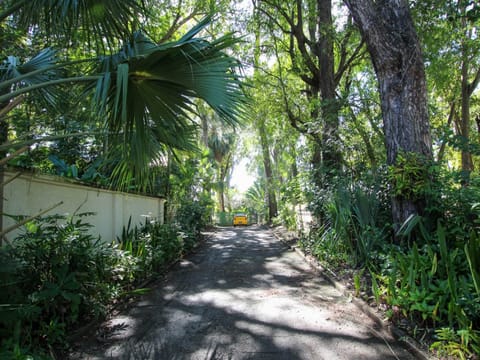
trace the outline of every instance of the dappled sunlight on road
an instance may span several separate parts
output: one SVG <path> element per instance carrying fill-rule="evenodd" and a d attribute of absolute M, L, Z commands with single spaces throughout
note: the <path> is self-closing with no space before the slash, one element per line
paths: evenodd
<path fill-rule="evenodd" d="M 385 339 L 376 337 L 371 330 L 375 325 L 334 289 L 327 281 L 310 269 L 300 256 L 275 239 L 269 231 L 260 227 L 252 226 L 241 228 L 221 228 L 195 255 L 180 261 L 174 269 L 156 286 L 154 291 L 136 304 L 123 319 L 128 326 L 102 344 L 92 344 L 80 353 L 82 359 L 266 359 L 395 359 L 395 355 L 385 343 Z M 414 359 L 406 352 L 401 354 L 401 359 Z M 398 353 L 404 349 L 394 348 Z"/>

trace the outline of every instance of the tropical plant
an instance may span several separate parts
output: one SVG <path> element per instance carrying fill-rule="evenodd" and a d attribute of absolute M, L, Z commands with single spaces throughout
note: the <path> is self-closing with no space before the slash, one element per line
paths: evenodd
<path fill-rule="evenodd" d="M 151 221 L 140 227 L 132 226 L 131 220 L 115 241 L 108 243 L 89 234 L 91 226 L 83 220 L 84 214 L 68 219 L 61 216 L 53 216 L 37 219 L 28 223 L 23 232 L 15 241 L 15 246 L 7 245 L 0 247 L 0 353 L 0 357 L 11 358 L 16 354 L 40 356 L 45 353 L 53 353 L 69 345 L 67 335 L 81 324 L 104 316 L 113 303 L 127 297 L 143 293 L 149 289 L 137 287 L 160 273 L 173 262 L 196 246 L 201 237 L 199 233 L 205 224 L 204 210 L 200 204 L 192 203 L 183 205 L 179 213 L 179 224 L 162 224 Z"/>
<path fill-rule="evenodd" d="M 75 220 L 57 216 L 52 216 L 28 223 L 24 232 L 15 242 L 15 246 L 6 245 L 0 248 L 2 255 L 10 259 L 2 264 L 1 301 L 2 312 L 0 330 L 5 341 L 0 344 L 3 351 L 9 351 L 16 346 L 27 349 L 42 348 L 46 350 L 65 345 L 67 332 L 79 321 L 87 321 L 105 314 L 108 304 L 115 296 L 119 287 L 118 283 L 111 282 L 117 258 L 111 248 L 88 233 L 90 226 L 80 218 Z"/>
<path fill-rule="evenodd" d="M 431 350 L 435 351 L 442 356 L 452 356 L 462 360 L 469 359 L 475 355 L 480 353 L 480 332 L 473 330 L 471 328 L 458 330 L 456 331 L 450 328 L 441 328 L 436 331 L 437 340 L 431 346 Z"/>
<path fill-rule="evenodd" d="M 245 195 L 247 207 L 252 210 L 251 212 L 257 214 L 262 220 L 266 218 L 267 214 L 267 210 L 265 202 L 265 186 L 258 181 L 256 181 L 247 191 Z"/>
<path fill-rule="evenodd" d="M 203 100 L 216 111 L 223 120 L 234 125 L 242 115 L 245 101 L 241 87 L 241 78 L 236 74 L 240 64 L 225 52 L 237 42 L 231 34 L 211 41 L 195 36 L 211 22 L 208 16 L 177 41 L 159 45 L 141 32 L 126 32 L 136 23 L 127 19 L 138 19 L 137 14 L 143 10 L 141 3 L 130 1 L 91 3 L 87 1 L 80 5 L 69 2 L 26 2 L 22 1 L 5 10 L 0 19 L 6 22 L 9 17 L 18 21 L 18 27 L 36 24 L 46 26 L 47 30 L 73 36 L 75 27 L 84 28 L 92 25 L 91 41 L 95 40 L 98 32 L 107 37 L 109 44 L 121 38 L 129 37 L 120 51 L 114 54 L 79 60 L 90 65 L 89 75 L 62 76 L 65 71 L 71 72 L 78 60 L 61 62 L 55 51 L 47 48 L 22 65 L 14 56 L 9 56 L 2 69 L 0 101 L 3 105 L 4 113 L 13 109 L 12 104 L 20 104 L 24 95 L 41 91 L 45 99 L 54 105 L 56 85 L 74 83 L 83 84 L 94 93 L 93 99 L 97 110 L 106 121 L 103 133 L 109 138 L 108 155 L 120 160 L 115 166 L 113 176 L 120 187 L 128 185 L 133 179 L 145 188 L 151 180 L 147 177 L 148 169 L 167 148 L 184 149 L 194 149 L 192 138 L 196 125 L 193 119 L 195 112 L 195 99 Z M 2 145 L 4 150 L 25 145 L 24 138 L 12 143 Z M 47 22 L 41 15 L 43 9 L 51 16 Z"/>

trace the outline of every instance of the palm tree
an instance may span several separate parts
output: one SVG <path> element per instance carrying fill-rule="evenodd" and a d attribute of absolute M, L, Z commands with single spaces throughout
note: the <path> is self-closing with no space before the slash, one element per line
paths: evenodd
<path fill-rule="evenodd" d="M 262 221 L 267 220 L 266 218 L 268 214 L 268 210 L 266 206 L 266 197 L 267 199 L 266 187 L 263 180 L 257 180 L 247 191 L 245 194 L 247 200 L 248 208 L 253 209 L 253 212 L 256 213 L 259 218 L 258 221 Z"/>
<path fill-rule="evenodd" d="M 227 124 L 236 124 L 242 116 L 246 104 L 238 74 L 239 63 L 224 51 L 237 41 L 229 34 L 211 42 L 198 37 L 199 32 L 207 26 L 211 19 L 207 17 L 177 41 L 159 45 L 140 31 L 130 31 L 138 26 L 136 20 L 146 13 L 141 0 L 22 0 L 0 2 L 0 24 L 10 21 L 16 21 L 19 27 L 44 26 L 49 33 L 59 33 L 67 37 L 82 29 L 88 32 L 87 40 L 103 52 L 103 56 L 79 60 L 91 64 L 91 73 L 74 76 L 62 76 L 74 63 L 70 61 L 62 63 L 57 59 L 53 50 L 45 49 L 23 64 L 7 54 L 1 54 L 5 60 L 0 68 L 0 121 L 6 121 L 5 115 L 22 101 L 25 96 L 42 96 L 51 103 L 55 104 L 55 89 L 58 84 L 81 83 L 94 94 L 93 98 L 97 111 L 105 121 L 103 132 L 109 136 L 109 147 L 112 156 L 120 157 L 113 174 L 117 185 L 128 184 L 132 178 L 139 184 L 146 186 L 150 167 L 165 149 L 190 149 L 194 148 L 193 135 L 196 128 L 195 115 L 197 100 L 205 101 Z M 113 53 L 109 49 L 120 37 L 127 38 L 120 51 Z M 20 147 L 23 143 L 5 144 L 5 136 L 0 145 L 0 151 Z"/>
<path fill-rule="evenodd" d="M 225 186 L 228 185 L 227 176 L 232 167 L 232 162 L 234 139 L 234 135 L 232 134 L 220 135 L 214 130 L 208 142 L 208 146 L 216 165 L 216 172 L 218 204 L 218 208 L 220 212 L 225 212 Z"/>

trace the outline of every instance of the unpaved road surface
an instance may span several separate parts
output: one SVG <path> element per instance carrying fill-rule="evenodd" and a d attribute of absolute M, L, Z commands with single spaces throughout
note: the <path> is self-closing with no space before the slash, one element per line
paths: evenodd
<path fill-rule="evenodd" d="M 415 359 L 412 355 L 376 327 L 374 323 L 343 296 L 320 275 L 315 273 L 301 256 L 276 239 L 269 230 L 257 227 L 219 229 L 199 251 L 178 263 L 166 277 L 154 285 L 152 291 L 141 299 L 127 311 L 114 317 L 100 327 L 97 333 L 82 340 L 72 358 L 77 359 L 287 359 L 329 359 Z"/>

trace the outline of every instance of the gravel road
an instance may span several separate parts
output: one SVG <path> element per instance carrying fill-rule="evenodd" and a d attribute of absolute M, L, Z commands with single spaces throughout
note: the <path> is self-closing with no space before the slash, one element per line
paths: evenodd
<path fill-rule="evenodd" d="M 142 298 L 125 312 L 114 317 L 102 325 L 96 333 L 82 339 L 71 359 L 255 359 L 329 359 L 415 359 L 412 355 L 384 333 L 365 315 L 321 276 L 313 271 L 301 256 L 276 239 L 268 229 L 251 226 L 243 228 L 221 228 L 194 254 L 179 262 L 164 278 L 153 285 L 150 293 Z"/>

